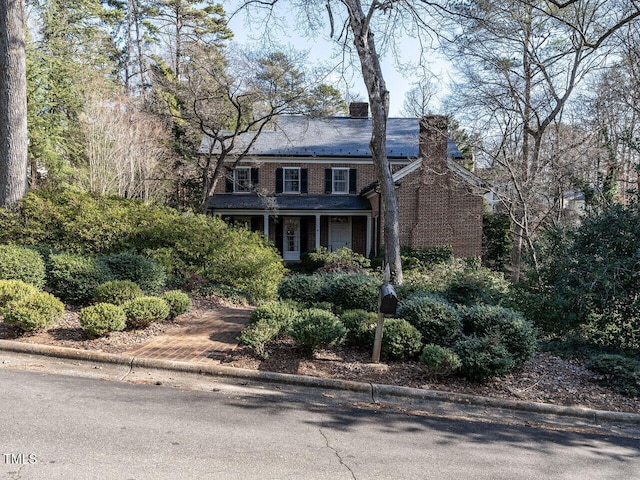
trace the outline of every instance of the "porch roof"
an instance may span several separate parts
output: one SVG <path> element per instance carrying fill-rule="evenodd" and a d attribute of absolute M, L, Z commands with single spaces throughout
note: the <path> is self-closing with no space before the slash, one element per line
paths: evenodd
<path fill-rule="evenodd" d="M 337 211 L 341 210 L 348 211 L 371 211 L 371 205 L 368 199 L 357 195 L 287 195 L 259 196 L 255 194 L 218 194 L 209 198 L 207 206 L 211 210 L 230 210 L 235 209 L 239 210 L 276 211 L 297 210 L 320 211 L 324 210 Z"/>

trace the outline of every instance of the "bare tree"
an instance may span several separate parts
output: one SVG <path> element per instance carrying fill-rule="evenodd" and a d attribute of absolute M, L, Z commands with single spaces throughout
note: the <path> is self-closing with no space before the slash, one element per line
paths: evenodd
<path fill-rule="evenodd" d="M 24 0 L 0 0 L 0 191 L 0 206 L 12 206 L 26 194 L 27 186 L 27 171 L 28 159 L 26 66 L 25 25 L 25 7 Z"/>

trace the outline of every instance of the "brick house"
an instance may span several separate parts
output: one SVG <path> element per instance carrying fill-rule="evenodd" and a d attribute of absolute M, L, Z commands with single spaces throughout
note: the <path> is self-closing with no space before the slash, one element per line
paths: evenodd
<path fill-rule="evenodd" d="M 369 146 L 372 124 L 366 103 L 355 103 L 350 106 L 350 117 L 311 118 L 296 116 L 282 116 L 277 119 L 277 127 L 261 133 L 247 156 L 232 170 L 234 159 L 230 159 L 225 181 L 218 182 L 215 194 L 208 199 L 207 213 L 223 216 L 228 221 L 260 231 L 277 245 L 285 261 L 298 261 L 302 253 L 323 246 L 333 251 L 346 246 L 366 256 L 379 253 L 384 212 L 382 208 Z M 401 246 L 422 247 L 451 245 L 456 256 L 479 256 L 481 252 L 483 198 L 474 192 L 464 169 L 454 160 L 462 155 L 447 135 L 447 118 L 443 116 L 427 116 L 422 119 L 392 118 L 388 119 L 387 150 L 398 197 L 401 239 Z M 205 138 L 202 149 L 208 148 Z"/>

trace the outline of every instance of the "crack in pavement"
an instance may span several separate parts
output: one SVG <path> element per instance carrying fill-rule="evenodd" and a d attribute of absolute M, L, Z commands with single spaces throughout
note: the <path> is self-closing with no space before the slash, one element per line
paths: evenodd
<path fill-rule="evenodd" d="M 129 363 L 129 371 L 118 381 L 125 381 L 126 378 L 131 374 L 133 370 L 133 366 L 135 359 L 135 357 L 132 357 Z"/>
<path fill-rule="evenodd" d="M 351 475 L 354 480 L 358 480 L 357 479 L 352 469 L 345 463 L 337 449 L 333 448 L 330 444 L 328 438 L 323 431 L 322 428 L 319 428 L 319 431 L 325 441 L 326 447 L 333 451 L 340 463 L 342 465 L 349 471 Z"/>

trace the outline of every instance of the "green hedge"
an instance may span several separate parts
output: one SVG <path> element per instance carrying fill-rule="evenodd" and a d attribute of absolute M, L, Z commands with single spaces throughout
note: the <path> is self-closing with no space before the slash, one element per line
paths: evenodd
<path fill-rule="evenodd" d="M 393 318 L 385 320 L 381 348 L 381 357 L 390 360 L 409 359 L 415 357 L 420 351 L 422 347 L 422 336 L 416 328 L 404 319 Z"/>
<path fill-rule="evenodd" d="M 50 267 L 47 284 L 54 294 L 62 300 L 73 305 L 83 305 L 89 303 L 93 298 L 96 287 L 114 279 L 108 268 L 102 263 L 93 258 L 79 255 L 58 254 L 49 256 Z"/>
<path fill-rule="evenodd" d="M 150 323 L 166 319 L 170 314 L 170 308 L 166 301 L 159 297 L 138 297 L 123 304 L 122 307 L 127 319 L 127 325 L 133 328 L 142 328 L 147 327 Z"/>
<path fill-rule="evenodd" d="M 164 267 L 156 261 L 146 258 L 142 256 L 129 253 L 120 253 L 111 255 L 103 256 L 98 257 L 98 260 L 106 264 L 112 273 L 116 280 L 127 280 L 135 283 L 147 294 L 158 294 L 164 287 L 167 280 L 167 276 Z"/>
<path fill-rule="evenodd" d="M 111 303 L 117 305 L 121 305 L 130 300 L 143 296 L 145 294 L 140 287 L 134 282 L 126 280 L 114 280 L 99 285 L 95 288 L 94 295 L 94 300 L 98 303 Z"/>
<path fill-rule="evenodd" d="M 1 310 L 4 320 L 8 324 L 15 325 L 25 331 L 30 331 L 42 329 L 50 326 L 61 319 L 64 313 L 64 304 L 52 295 L 46 292 L 37 292 L 30 295 L 8 302 L 5 308 Z"/>
<path fill-rule="evenodd" d="M 171 290 L 163 293 L 161 298 L 168 304 L 170 311 L 169 317 L 173 318 L 187 312 L 191 309 L 192 304 L 191 300 L 187 294 L 179 290 Z"/>
<path fill-rule="evenodd" d="M 0 245 L 0 279 L 5 279 L 20 280 L 33 285 L 39 288 L 43 287 L 45 283 L 45 264 L 40 254 L 32 249 L 10 245 Z"/>
<path fill-rule="evenodd" d="M 338 318 L 333 313 L 323 310 L 313 308 L 301 311 L 297 317 L 295 318 L 291 327 L 291 334 L 295 341 L 301 345 L 305 353 L 310 355 L 320 348 L 324 348 L 338 344 L 342 342 L 346 335 L 347 331 Z"/>
<path fill-rule="evenodd" d="M 9 302 L 18 300 L 29 296 L 39 292 L 38 288 L 31 284 L 18 280 L 0 280 L 0 308 L 6 307 Z"/>
<path fill-rule="evenodd" d="M 419 330 L 425 342 L 432 343 L 444 346 L 451 346 L 462 333 L 462 324 L 456 309 L 439 296 L 426 294 L 417 294 L 400 302 L 397 311 L 397 316 L 405 319 Z"/>
<path fill-rule="evenodd" d="M 122 307 L 107 303 L 99 303 L 99 304 L 83 308 L 79 313 L 79 320 L 81 327 L 85 332 L 89 338 L 93 338 L 103 336 L 111 332 L 124 330 L 126 326 L 126 316 Z"/>
<path fill-rule="evenodd" d="M 378 305 L 379 289 L 381 281 L 369 275 L 355 273 L 353 274 L 337 274 L 330 277 L 326 277 L 326 286 L 322 288 L 320 300 L 330 302 L 344 310 L 361 309 L 374 312 L 378 310 Z"/>

